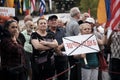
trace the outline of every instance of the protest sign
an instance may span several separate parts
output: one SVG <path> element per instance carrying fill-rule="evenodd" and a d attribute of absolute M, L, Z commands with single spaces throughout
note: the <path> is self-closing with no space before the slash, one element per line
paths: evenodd
<path fill-rule="evenodd" d="M 3 16 L 15 16 L 15 9 L 13 8 L 4 7 L 0 7 L 0 15 Z"/>
<path fill-rule="evenodd" d="M 99 47 L 95 36 L 96 35 L 90 34 L 86 35 L 81 35 L 68 37 L 64 37 L 63 39 L 63 43 L 65 48 L 65 52 L 67 55 L 71 55 L 82 54 L 87 53 L 98 52 L 99 51 Z"/>

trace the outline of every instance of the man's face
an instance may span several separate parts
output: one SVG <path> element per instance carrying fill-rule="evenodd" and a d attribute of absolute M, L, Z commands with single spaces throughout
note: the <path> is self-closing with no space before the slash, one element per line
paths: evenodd
<path fill-rule="evenodd" d="M 63 27 L 64 25 L 65 24 L 61 21 L 63 20 L 57 20 L 57 23 L 59 27 Z"/>
<path fill-rule="evenodd" d="M 26 26 L 28 28 L 26 28 L 28 32 L 28 33 L 32 33 L 33 30 L 34 32 L 34 24 L 31 20 Z"/>
<path fill-rule="evenodd" d="M 48 23 L 49 27 L 57 27 L 57 19 L 55 18 L 48 20 Z"/>

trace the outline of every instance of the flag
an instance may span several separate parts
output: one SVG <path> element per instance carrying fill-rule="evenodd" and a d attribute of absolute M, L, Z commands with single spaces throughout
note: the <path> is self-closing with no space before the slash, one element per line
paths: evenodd
<path fill-rule="evenodd" d="M 106 27 L 108 27 L 113 30 L 117 29 L 117 28 L 120 23 L 120 5 L 119 7 L 120 3 L 120 0 L 99 0 L 98 9 L 97 14 L 98 22 L 101 23 L 106 23 Z"/>
<path fill-rule="evenodd" d="M 105 8 L 106 6 L 106 11 L 107 21 L 110 21 L 111 14 L 110 9 L 110 0 L 105 0 L 105 6 L 106 4 Z"/>
<path fill-rule="evenodd" d="M 111 14 L 109 24 L 110 29 L 115 30 L 119 29 L 118 28 L 119 23 L 120 25 L 120 0 L 110 0 L 110 10 Z"/>
<path fill-rule="evenodd" d="M 31 14 L 36 8 L 35 5 L 35 0 L 30 0 L 31 4 L 31 8 L 30 10 Z"/>
<path fill-rule="evenodd" d="M 22 9 L 21 4 L 21 0 L 18 0 L 17 5 L 18 3 L 18 8 L 20 13 L 22 14 Z"/>
<path fill-rule="evenodd" d="M 23 0 L 23 11 L 25 11 L 26 15 L 29 15 L 30 13 L 30 0 Z"/>
<path fill-rule="evenodd" d="M 46 5 L 44 0 L 40 0 L 40 4 L 39 8 L 40 12 L 40 16 L 43 16 L 45 11 L 46 11 Z"/>
<path fill-rule="evenodd" d="M 6 6 L 8 7 L 12 7 L 13 9 L 14 5 L 14 0 L 6 0 Z"/>
<path fill-rule="evenodd" d="M 105 0 L 99 0 L 97 11 L 97 18 L 99 23 L 101 24 L 106 23 L 107 19 L 106 13 Z"/>

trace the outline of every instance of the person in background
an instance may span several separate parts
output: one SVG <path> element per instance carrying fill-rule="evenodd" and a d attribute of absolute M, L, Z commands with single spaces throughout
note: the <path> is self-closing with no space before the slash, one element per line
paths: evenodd
<path fill-rule="evenodd" d="M 1 16 L 0 14 L 0 25 L 3 26 L 4 26 L 4 23 L 8 20 L 12 18 L 8 16 Z"/>
<path fill-rule="evenodd" d="M 33 21 L 33 19 L 31 15 L 26 15 L 24 18 L 24 23 L 30 20 L 31 21 Z"/>
<path fill-rule="evenodd" d="M 4 37 L 3 32 L 4 23 L 11 18 L 8 16 L 1 16 L 0 14 L 0 45 L 1 43 L 1 41 L 3 37 Z M 2 80 L 3 75 L 2 74 L 1 61 L 1 48 L 0 49 L 0 80 Z M 1 45 L 0 48 L 1 47 L 2 47 Z"/>
<path fill-rule="evenodd" d="M 57 21 L 58 27 L 65 28 L 64 21 L 63 23 L 62 19 L 58 19 Z"/>
<path fill-rule="evenodd" d="M 33 19 L 31 15 L 26 15 L 24 18 L 24 24 L 28 21 L 33 21 Z M 22 32 L 26 27 L 24 25 L 21 29 Z"/>
<path fill-rule="evenodd" d="M 34 23 L 33 22 L 29 20 L 30 21 L 26 21 L 25 24 L 25 28 L 26 26 L 25 30 L 24 30 L 20 33 L 23 34 L 24 38 L 25 38 L 24 49 L 26 53 L 26 55 L 28 62 L 27 60 L 28 64 L 28 66 L 27 64 L 28 68 L 29 79 L 32 80 L 32 74 L 31 61 L 31 57 L 33 52 L 32 47 L 32 45 L 30 43 L 30 38 L 33 31 L 34 33 Z"/>
<path fill-rule="evenodd" d="M 16 37 L 21 43 L 23 47 L 25 42 L 25 38 L 24 35 L 21 33 L 20 28 L 22 26 L 19 26 L 19 18 L 16 16 L 11 16 L 11 20 L 16 20 L 18 25 L 18 32 L 16 33 Z"/>
<path fill-rule="evenodd" d="M 107 44 L 109 48 L 110 46 L 111 55 L 110 59 L 109 72 L 111 79 L 112 80 L 120 80 L 120 73 L 119 75 L 120 71 L 120 23 L 118 23 L 117 28 L 117 29 L 112 31 L 110 38 L 108 39 L 108 43 Z"/>
<path fill-rule="evenodd" d="M 82 20 L 84 23 L 86 19 L 90 17 L 90 14 L 86 12 L 84 12 L 82 16 Z"/>
<path fill-rule="evenodd" d="M 98 71 L 99 63 L 98 52 L 93 52 L 95 53 L 89 53 L 85 54 L 84 58 L 86 58 L 87 64 L 85 64 L 84 59 L 80 59 L 80 60 L 82 67 L 82 74 L 81 72 L 82 76 L 82 80 L 98 80 Z M 80 35 L 90 34 L 94 34 L 93 30 L 93 26 L 92 28 L 91 24 L 87 23 L 84 23 L 80 25 Z M 104 45 L 106 39 L 106 35 L 102 38 L 104 39 L 101 39 L 97 38 L 98 45 Z"/>
<path fill-rule="evenodd" d="M 88 53 L 90 54 L 85 54 L 85 57 L 87 61 L 87 64 L 85 64 L 84 59 L 80 59 L 80 60 L 82 67 L 82 71 L 81 69 L 82 73 L 81 71 L 82 76 L 82 80 L 98 80 L 98 70 L 97 69 L 99 65 L 98 56 L 97 58 L 97 53 Z M 88 23 L 84 23 L 80 25 L 80 35 L 91 34 L 93 33 L 91 25 Z"/>
<path fill-rule="evenodd" d="M 83 12 L 81 19 L 78 21 L 79 25 L 83 23 L 83 21 L 84 23 L 86 19 L 90 17 L 90 14 L 86 12 L 84 14 Z"/>
<path fill-rule="evenodd" d="M 90 27 L 93 27 L 93 31 L 96 31 L 95 27 L 96 29 L 95 23 L 96 25 L 95 19 L 91 17 L 87 17 L 89 18 L 86 18 L 84 22 L 87 23 L 88 23 L 92 26 Z"/>
<path fill-rule="evenodd" d="M 96 23 L 94 19 L 95 18 L 90 17 L 86 19 L 85 22 L 90 24 L 92 26 L 93 30 L 93 31 L 95 35 L 99 40 L 103 40 L 104 38 L 102 37 L 106 36 L 104 34 L 104 28 L 101 27 L 100 29 L 100 24 Z M 103 67 L 99 66 L 99 77 L 98 75 L 99 79 L 100 80 L 109 80 L 109 76 L 108 72 L 103 71 L 108 69 L 107 62 L 105 59 L 106 64 L 107 65 Z M 104 52 L 105 48 L 105 44 L 103 45 L 99 45 L 100 50 L 99 54 L 102 54 L 104 59 L 106 58 L 106 53 Z M 103 33 L 100 32 L 101 30 L 102 32 Z M 98 26 L 99 26 L 99 27 L 98 28 Z"/>
<path fill-rule="evenodd" d="M 18 40 L 17 41 L 16 35 L 18 31 L 18 26 L 17 21 L 16 21 L 12 19 L 10 20 L 9 20 L 6 22 L 5 23 L 3 29 L 3 33 L 4 37 L 2 38 L 0 46 L 2 46 L 1 49 L 1 61 L 2 71 L 2 75 L 5 76 L 1 79 L 6 80 L 27 80 L 26 75 L 26 66 L 25 55 L 24 50 L 22 46 Z"/>
<path fill-rule="evenodd" d="M 62 28 L 66 33 L 66 27 L 65 29 L 67 21 L 63 21 L 62 19 L 58 19 L 57 22 L 59 28 Z"/>
<path fill-rule="evenodd" d="M 48 27 L 47 24 L 47 20 L 44 18 L 39 18 L 37 22 L 38 28 L 36 31 L 31 34 L 31 39 L 30 41 L 32 45 L 33 49 L 32 60 L 33 60 L 32 69 L 32 80 L 46 80 L 46 79 L 55 75 L 55 71 L 54 58 L 54 48 L 58 47 L 58 44 L 56 40 L 54 35 L 51 33 L 46 31 Z"/>
<path fill-rule="evenodd" d="M 1 76 L 2 78 L 2 74 L 1 61 L 1 46 L 0 47 L 0 80 L 2 79 Z M 3 35 L 2 31 L 3 32 L 2 26 L 0 24 L 0 44 L 1 44 L 1 40 Z"/>
<path fill-rule="evenodd" d="M 62 26 L 64 25 L 59 25 L 58 27 L 58 19 L 57 21 L 58 17 L 56 15 L 52 15 L 50 16 L 49 16 L 48 20 L 49 24 L 49 28 L 48 28 L 47 32 L 50 32 L 54 34 L 55 38 L 56 39 L 58 43 L 58 47 L 56 47 L 55 52 L 56 50 L 54 57 L 55 55 L 55 66 L 56 74 L 58 74 L 66 70 L 68 66 L 68 60 L 67 56 L 62 53 L 65 52 L 65 51 L 62 38 L 65 37 L 65 32 L 63 27 Z M 57 77 L 57 80 L 67 80 L 68 78 L 68 74 L 66 73 L 63 74 Z"/>
<path fill-rule="evenodd" d="M 78 21 L 80 20 L 80 15 L 81 15 L 80 11 L 78 7 L 73 7 L 72 9 L 71 7 L 70 14 L 71 17 L 70 18 L 70 21 L 67 22 L 66 27 L 66 34 L 67 38 L 69 36 L 75 36 L 79 34 L 80 33 Z M 81 75 L 79 75 L 79 72 L 81 72 L 80 69 L 77 69 L 81 67 L 80 66 L 76 66 L 70 70 L 70 80 L 80 80 Z M 78 59 L 75 59 L 74 56 L 68 56 L 70 67 L 78 63 Z"/>

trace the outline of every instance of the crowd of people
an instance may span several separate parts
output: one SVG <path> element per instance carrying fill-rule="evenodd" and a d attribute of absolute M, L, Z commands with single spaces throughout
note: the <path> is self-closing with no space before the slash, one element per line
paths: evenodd
<path fill-rule="evenodd" d="M 108 35 L 109 31 L 104 25 L 100 24 L 92 17 L 87 13 L 86 12 L 82 14 L 81 13 L 78 7 L 74 7 L 70 9 L 70 20 L 65 23 L 60 19 L 59 19 L 57 15 L 50 15 L 47 20 L 44 16 L 40 17 L 37 21 L 37 26 L 33 21 L 33 20 L 32 16 L 28 15 L 24 17 L 24 22 L 25 26 L 23 28 L 25 29 L 20 29 L 19 23 L 19 19 L 16 17 L 9 17 L 0 16 L 0 80 L 51 80 L 55 79 L 56 80 L 120 80 L 120 71 L 119 66 L 120 68 L 120 22 L 117 30 L 113 30 L 109 36 L 108 38 Z M 63 43 L 63 37 L 69 37 L 74 36 L 85 35 L 87 34 L 91 34 L 95 35 L 100 51 L 89 53 L 85 53 L 73 55 L 66 55 L 65 52 L 65 47 Z M 101 59 L 103 59 L 105 63 L 100 63 Z M 105 76 L 103 71 L 108 71 Z M 99 56 L 102 55 L 104 56 Z M 109 57 L 109 62 L 108 60 Z"/>

